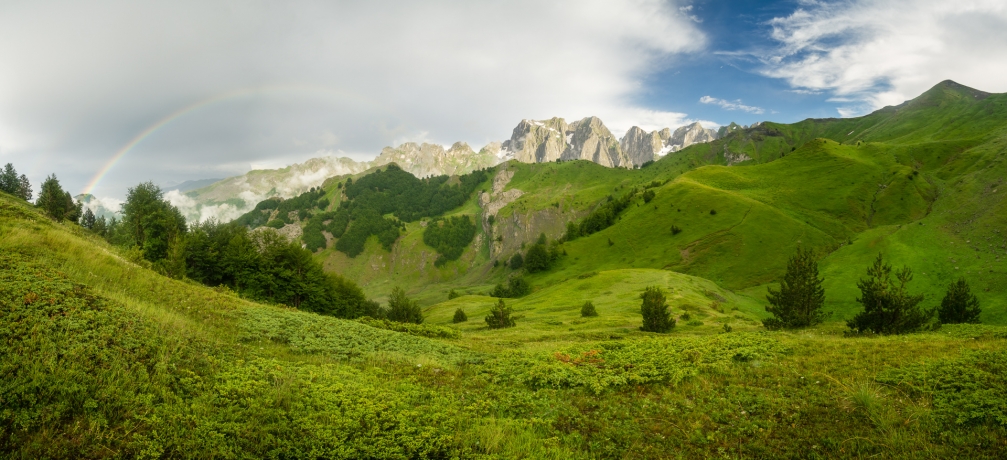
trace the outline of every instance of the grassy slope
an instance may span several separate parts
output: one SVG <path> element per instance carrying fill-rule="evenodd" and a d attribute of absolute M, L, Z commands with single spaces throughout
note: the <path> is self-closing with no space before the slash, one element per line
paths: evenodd
<path fill-rule="evenodd" d="M 517 328 L 493 332 L 480 325 L 481 298 L 466 297 L 429 309 L 431 323 L 444 323 L 455 306 L 464 305 L 472 319 L 458 340 L 431 340 L 245 301 L 230 294 L 159 276 L 74 226 L 55 224 L 8 196 L 0 194 L 0 369 L 0 452 L 11 458 L 67 457 L 374 458 L 708 458 L 713 456 L 786 458 L 833 457 L 921 458 L 959 456 L 993 459 L 1007 449 L 1005 330 L 993 327 L 947 328 L 940 332 L 888 338 L 842 338 L 827 328 L 795 334 L 743 332 L 757 311 L 706 280 L 660 270 L 613 270 L 558 284 L 514 303 L 522 317 Z M 622 293 L 657 283 L 673 291 L 672 306 L 709 322 L 703 326 L 680 325 L 666 337 L 637 331 L 632 298 Z M 583 299 L 594 298 L 601 317 L 578 321 L 575 311 Z M 718 295 L 742 307 L 725 315 L 705 305 Z M 737 331 L 715 335 L 716 325 L 730 317 Z"/>

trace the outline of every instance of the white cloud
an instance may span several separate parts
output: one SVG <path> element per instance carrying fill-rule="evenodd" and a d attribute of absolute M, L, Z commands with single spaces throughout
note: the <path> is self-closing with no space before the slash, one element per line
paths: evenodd
<path fill-rule="evenodd" d="M 356 158 L 375 156 L 385 144 L 424 132 L 440 145 L 462 140 L 474 146 L 506 138 L 518 120 L 596 115 L 608 122 L 636 111 L 645 76 L 672 63 L 676 55 L 703 50 L 707 39 L 679 3 L 656 0 L 575 0 L 556 2 L 519 1 L 511 2 L 226 2 L 22 2 L 4 6 L 0 27 L 0 149 L 19 167 L 39 179 L 54 170 L 71 190 L 78 191 L 108 159 L 140 133 L 176 112 L 181 114 L 145 138 L 115 165 L 95 193 L 115 195 L 142 180 L 177 181 L 243 173 L 248 164 L 279 158 L 305 159 L 319 149 L 343 151 Z M 674 120 L 679 114 L 657 115 Z"/>
<path fill-rule="evenodd" d="M 827 91 L 858 104 L 839 109 L 842 116 L 853 116 L 888 105 L 894 105 L 915 97 L 941 81 L 951 79 L 965 85 L 989 92 L 1007 92 L 1007 36 L 1007 2 L 1000 0 L 963 0 L 952 2 L 941 0 L 855 0 L 844 2 L 808 2 L 789 16 L 776 18 L 769 22 L 778 47 L 770 53 L 763 55 L 764 75 L 785 79 L 795 88 L 810 91 Z"/>
<path fill-rule="evenodd" d="M 729 101 L 713 97 L 707 95 L 700 98 L 699 102 L 706 104 L 710 104 L 719 106 L 726 110 L 732 111 L 737 110 L 755 114 L 762 114 L 766 111 L 760 107 L 744 105 L 741 100 Z"/>

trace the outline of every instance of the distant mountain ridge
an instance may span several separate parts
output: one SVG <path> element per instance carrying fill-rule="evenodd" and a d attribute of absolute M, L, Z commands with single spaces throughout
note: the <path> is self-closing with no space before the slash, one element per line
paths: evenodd
<path fill-rule="evenodd" d="M 165 195 L 191 221 L 203 221 L 210 218 L 229 221 L 249 211 L 258 202 L 271 197 L 289 198 L 321 185 L 328 177 L 359 174 L 373 168 L 395 163 L 417 177 L 464 174 L 511 160 L 533 163 L 573 160 L 588 160 L 607 167 L 634 168 L 697 143 L 709 142 L 720 137 L 717 131 L 704 128 L 697 122 L 672 131 L 668 128 L 648 133 L 637 126 L 632 127 L 621 139 L 616 138 L 598 117 L 589 117 L 568 124 L 562 117 L 540 121 L 523 119 L 513 130 L 510 138 L 502 142 L 491 142 L 476 152 L 465 142 L 457 142 L 447 148 L 438 144 L 408 142 L 395 147 L 385 147 L 374 160 L 360 162 L 345 157 L 325 156 L 273 170 L 254 170 L 242 175 L 217 181 L 194 190 L 172 189 Z"/>

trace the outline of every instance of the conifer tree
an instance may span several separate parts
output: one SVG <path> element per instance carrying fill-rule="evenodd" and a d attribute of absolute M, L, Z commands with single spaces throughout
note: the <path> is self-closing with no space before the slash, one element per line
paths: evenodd
<path fill-rule="evenodd" d="M 20 186 L 16 170 L 11 163 L 7 163 L 1 173 L 0 171 L 0 191 L 13 195 L 18 196 L 18 193 Z"/>
<path fill-rule="evenodd" d="M 81 226 L 90 230 L 93 230 L 97 220 L 90 208 L 86 208 L 84 212 L 80 222 Z"/>
<path fill-rule="evenodd" d="M 675 325 L 675 321 L 670 314 L 664 293 L 658 286 L 652 286 L 646 288 L 641 295 L 642 302 L 641 311 L 643 318 L 643 323 L 641 330 L 649 332 L 655 332 L 662 333 L 669 332 Z"/>
<path fill-rule="evenodd" d="M 19 180 L 19 187 L 17 195 L 22 199 L 26 201 L 31 201 L 33 192 L 30 182 L 26 176 L 22 174 Z"/>
<path fill-rule="evenodd" d="M 515 322 L 511 317 L 512 309 L 507 306 L 501 297 L 496 305 L 491 309 L 490 314 L 485 317 L 485 321 L 490 329 L 496 329 L 516 326 Z"/>
<path fill-rule="evenodd" d="M 940 322 L 945 324 L 968 323 L 979 323 L 979 316 L 981 311 L 978 299 L 971 291 L 967 281 L 963 276 L 949 286 L 946 294 L 942 301 L 938 311 L 938 318 Z"/>
<path fill-rule="evenodd" d="M 389 299 L 389 308 L 387 312 L 387 319 L 398 322 L 419 324 L 423 322 L 423 318 L 421 310 L 417 302 L 412 300 L 407 297 L 405 291 L 399 287 L 394 287 Z"/>
<path fill-rule="evenodd" d="M 529 273 L 533 273 L 548 270 L 550 266 L 551 259 L 545 243 L 536 243 L 529 248 L 524 259 L 524 265 Z"/>
<path fill-rule="evenodd" d="M 581 308 L 581 317 L 594 317 L 598 316 L 597 310 L 591 301 L 587 301 Z"/>
<path fill-rule="evenodd" d="M 53 219 L 59 221 L 63 220 L 66 215 L 66 194 L 62 188 L 56 176 L 53 174 L 46 178 L 41 187 L 36 206 L 42 209 L 43 212 Z"/>
<path fill-rule="evenodd" d="M 454 314 L 453 319 L 453 323 L 458 323 L 467 322 L 468 320 L 467 316 L 464 311 L 460 308 L 457 308 Z"/>
<path fill-rule="evenodd" d="M 911 269 L 907 266 L 895 273 L 895 280 L 891 280 L 892 267 L 884 262 L 880 252 L 874 263 L 868 269 L 868 277 L 860 280 L 857 285 L 863 294 L 857 300 L 865 309 L 847 322 L 848 327 L 859 332 L 872 332 L 882 334 L 897 334 L 920 330 L 933 315 L 934 311 L 921 309 L 919 304 L 923 299 L 923 295 L 913 295 L 908 292 L 908 284 L 913 278 Z"/>
<path fill-rule="evenodd" d="M 822 322 L 826 315 L 822 310 L 825 298 L 822 283 L 824 279 L 819 277 L 818 265 L 811 250 L 798 247 L 797 252 L 789 259 L 786 273 L 780 286 L 779 290 L 769 289 L 767 299 L 771 305 L 766 310 L 774 316 L 763 321 L 764 325 L 769 329 L 808 327 Z"/>

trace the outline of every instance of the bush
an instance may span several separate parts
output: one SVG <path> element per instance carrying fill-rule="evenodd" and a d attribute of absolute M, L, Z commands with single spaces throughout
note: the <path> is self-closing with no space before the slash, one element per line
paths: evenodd
<path fill-rule="evenodd" d="M 971 291 L 967 282 L 963 277 L 949 286 L 946 294 L 942 301 L 938 311 L 938 317 L 941 323 L 947 324 L 970 323 L 979 323 L 979 316 L 981 311 L 978 299 Z"/>
<path fill-rule="evenodd" d="M 644 331 L 663 333 L 670 331 L 675 325 L 675 321 L 670 314 L 663 291 L 657 286 L 646 287 L 646 289 L 641 295 L 642 302 L 641 311 L 643 318 L 643 324 L 640 329 Z"/>
<path fill-rule="evenodd" d="M 454 324 L 465 322 L 469 321 L 468 320 L 467 316 L 463 310 L 459 306 L 455 312 L 452 320 Z"/>
<path fill-rule="evenodd" d="M 453 288 L 452 290 L 450 290 L 447 297 L 449 301 L 450 300 L 454 299 L 461 296 L 458 294 Z"/>
<path fill-rule="evenodd" d="M 822 322 L 826 315 L 822 310 L 825 298 L 822 283 L 824 279 L 819 277 L 818 265 L 811 250 L 799 248 L 788 262 L 787 270 L 781 283 L 779 290 L 769 289 L 767 299 L 771 305 L 766 310 L 774 316 L 763 321 L 764 326 L 769 329 L 809 327 Z"/>
<path fill-rule="evenodd" d="M 892 267 L 884 262 L 880 252 L 873 265 L 868 268 L 868 278 L 860 280 L 857 284 L 863 295 L 857 300 L 865 309 L 847 322 L 848 327 L 859 332 L 870 332 L 882 334 L 896 334 L 917 331 L 933 316 L 934 310 L 924 311 L 918 305 L 923 299 L 923 295 L 913 295 L 907 292 L 907 285 L 913 278 L 911 269 L 907 266 L 895 274 L 897 282 L 891 279 Z"/>
<path fill-rule="evenodd" d="M 671 230 L 671 232 L 673 236 L 678 234 L 682 232 L 682 229 L 676 225 L 672 225 Z"/>
<path fill-rule="evenodd" d="M 716 215 L 717 213 L 717 211 L 713 209 L 711 209 L 710 214 L 711 215 Z"/>
<path fill-rule="evenodd" d="M 549 252 L 544 243 L 536 243 L 529 248 L 524 259 L 524 265 L 529 273 L 534 273 L 548 270 L 551 265 L 551 258 Z"/>
<path fill-rule="evenodd" d="M 521 269 L 524 265 L 524 258 L 520 253 L 516 253 L 511 257 L 509 261 L 509 265 L 512 270 L 516 270 Z"/>
<path fill-rule="evenodd" d="M 516 325 L 514 321 L 511 317 L 512 310 L 505 303 L 503 299 L 499 299 L 497 304 L 491 309 L 490 314 L 485 317 L 485 321 L 490 329 L 495 329 L 513 327 Z"/>
<path fill-rule="evenodd" d="M 394 287 L 390 296 L 388 304 L 387 318 L 392 321 L 420 324 L 424 321 L 421 310 L 417 302 L 412 300 L 407 297 L 405 291 L 398 287 Z"/>
<path fill-rule="evenodd" d="M 494 289 L 490 292 L 490 296 L 501 298 L 515 298 L 522 297 L 530 293 L 531 289 L 530 285 L 520 276 L 509 278 L 507 287 L 502 284 L 497 284 Z"/>
<path fill-rule="evenodd" d="M 642 196 L 645 203 L 649 203 L 651 201 L 655 198 L 656 194 L 653 190 L 648 189 L 644 192 Z"/>
<path fill-rule="evenodd" d="M 595 307 L 591 301 L 587 301 L 586 303 L 582 305 L 581 310 L 581 317 L 597 317 L 598 315 Z"/>

